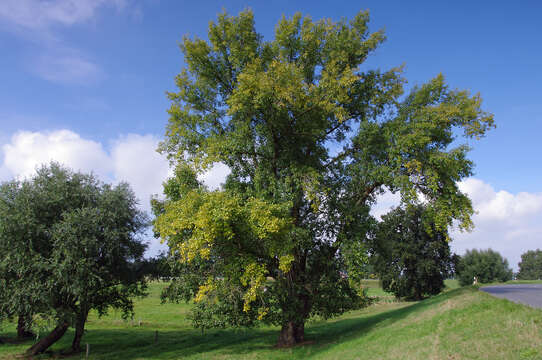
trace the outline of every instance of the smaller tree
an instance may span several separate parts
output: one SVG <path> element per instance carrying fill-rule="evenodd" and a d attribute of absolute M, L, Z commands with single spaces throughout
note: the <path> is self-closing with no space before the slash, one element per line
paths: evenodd
<path fill-rule="evenodd" d="M 467 250 L 465 254 L 461 258 L 457 271 L 458 271 L 459 281 L 462 286 L 471 285 L 473 282 L 475 276 L 478 282 L 483 283 L 487 283 L 497 281 L 504 282 L 512 279 L 513 273 L 508 264 L 508 261 L 497 252 L 490 249 L 484 250 Z"/>
<path fill-rule="evenodd" d="M 434 223 L 425 217 L 425 207 L 420 205 L 404 208 L 396 208 L 383 217 L 383 221 L 377 225 L 373 248 L 373 260 L 384 290 L 394 293 L 396 297 L 414 300 L 418 300 L 428 295 L 438 294 L 444 287 L 444 279 L 449 274 L 451 267 L 451 258 L 447 232 L 437 229 Z"/>
<path fill-rule="evenodd" d="M 132 296 L 144 295 L 145 285 L 142 272 L 137 269 L 146 247 L 139 237 L 148 223 L 146 215 L 137 208 L 137 202 L 134 194 L 127 184 L 123 183 L 113 187 L 98 180 L 92 175 L 72 172 L 55 163 L 39 168 L 34 178 L 20 182 L 6 183 L 0 186 L 0 297 L 0 317 L 22 316 L 26 319 L 35 314 L 48 321 L 55 328 L 26 351 L 30 357 L 41 353 L 62 337 L 70 326 L 76 328 L 72 346 L 73 351 L 78 351 L 89 311 L 95 309 L 101 316 L 111 307 L 120 309 L 126 317 L 133 313 Z"/>
<path fill-rule="evenodd" d="M 17 337 L 19 340 L 31 337 L 35 335 L 30 331 L 32 314 L 29 310 L 32 302 L 30 298 L 28 302 L 14 302 L 12 299 L 13 295 L 19 290 L 16 285 L 19 280 L 24 276 L 24 273 L 18 273 L 13 265 L 13 256 L 10 256 L 10 252 L 13 248 L 13 243 L 20 243 L 24 234 L 28 232 L 28 227 L 24 220 L 23 209 L 28 201 L 28 187 L 18 181 L 14 180 L 0 184 L 0 322 L 8 320 L 12 321 L 16 318 L 17 326 Z M 24 257 L 26 253 L 19 254 Z"/>
<path fill-rule="evenodd" d="M 516 278 L 523 280 L 538 280 L 542 279 L 542 250 L 539 249 L 535 250 L 530 250 L 525 253 L 521 255 L 521 261 L 519 264 L 519 272 Z"/>

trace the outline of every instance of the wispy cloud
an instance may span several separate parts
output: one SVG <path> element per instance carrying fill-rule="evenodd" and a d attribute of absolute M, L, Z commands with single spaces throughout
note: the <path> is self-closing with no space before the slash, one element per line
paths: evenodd
<path fill-rule="evenodd" d="M 0 17 L 15 26 L 30 29 L 38 30 L 48 29 L 53 26 L 58 25 L 68 26 L 88 21 L 94 17 L 100 7 L 111 6 L 121 10 L 126 4 L 126 0 L 49 0 L 45 1 L 41 0 L 2 0 L 0 3 Z"/>
<path fill-rule="evenodd" d="M 100 10 L 109 8 L 120 11 L 128 7 L 128 0 L 0 0 L 0 24 L 2 28 L 31 43 L 37 48 L 33 57 L 26 60 L 30 72 L 48 81 L 66 84 L 93 84 L 104 78 L 105 72 L 96 62 L 85 56 L 83 51 L 64 42 L 60 35 L 63 28 L 68 28 L 80 24 L 84 24 L 96 19 Z M 141 12 L 140 7 L 134 7 L 134 11 Z"/>
<path fill-rule="evenodd" d="M 77 84 L 86 85 L 96 83 L 105 77 L 104 71 L 96 64 L 80 56 L 74 55 L 63 55 L 57 52 L 55 55 L 51 54 L 45 55 L 37 58 L 32 61 L 31 69 L 35 74 L 44 79 L 52 82 L 68 84 Z"/>

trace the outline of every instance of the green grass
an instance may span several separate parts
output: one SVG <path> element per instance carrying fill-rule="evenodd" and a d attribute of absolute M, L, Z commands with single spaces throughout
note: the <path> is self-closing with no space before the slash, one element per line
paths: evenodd
<path fill-rule="evenodd" d="M 367 292 L 368 296 L 372 297 L 376 297 L 384 299 L 393 299 L 394 297 L 395 296 L 391 293 L 384 291 L 380 285 L 379 280 L 368 279 L 366 280 L 362 280 L 360 284 L 363 288 L 367 289 Z"/>
<path fill-rule="evenodd" d="M 361 281 L 361 286 L 367 289 L 369 297 L 378 297 L 379 299 L 386 300 L 390 301 L 394 299 L 394 295 L 392 293 L 384 291 L 380 285 L 379 279 L 367 279 Z M 446 289 L 447 290 L 455 289 L 460 287 L 458 280 L 452 279 L 448 279 L 444 281 Z"/>
<path fill-rule="evenodd" d="M 449 290 L 456 289 L 460 287 L 459 281 L 455 279 L 446 279 L 444 282 L 446 289 Z"/>
<path fill-rule="evenodd" d="M 501 285 L 520 284 L 542 284 L 542 280 L 509 280 L 511 281 L 502 282 L 482 283 L 479 284 L 479 286 L 488 286 Z"/>
<path fill-rule="evenodd" d="M 83 342 L 91 344 L 91 359 L 292 359 L 490 359 L 542 359 L 542 311 L 533 309 L 492 297 L 471 287 L 453 289 L 421 302 L 414 303 L 398 302 L 380 302 L 364 310 L 351 312 L 330 321 L 314 321 L 307 324 L 306 336 L 310 343 L 290 349 L 273 349 L 278 332 L 278 328 L 264 327 L 247 330 L 216 330 L 207 332 L 203 335 L 199 331 L 192 329 L 186 315 L 191 305 L 181 304 L 160 305 L 159 294 L 162 284 L 151 284 L 149 297 L 137 301 L 134 323 L 122 321 L 119 314 L 112 314 L 101 319 L 91 315 Z M 16 344 L 0 344 L 0 359 L 12 358 L 31 344 Z M 69 346 L 73 333 L 69 332 L 52 350 L 58 351 Z M 14 336 L 14 328 L 8 328 L 0 337 Z M 158 330 L 158 343 L 154 345 L 154 333 Z M 80 355 L 69 359 L 81 359 Z"/>

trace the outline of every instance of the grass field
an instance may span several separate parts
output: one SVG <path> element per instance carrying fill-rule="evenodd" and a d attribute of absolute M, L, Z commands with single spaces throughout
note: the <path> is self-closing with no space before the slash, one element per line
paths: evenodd
<path fill-rule="evenodd" d="M 413 303 L 382 301 L 364 310 L 351 312 L 330 321 L 313 321 L 307 325 L 306 336 L 310 343 L 290 349 L 274 349 L 278 328 L 267 327 L 245 330 L 213 330 L 202 335 L 200 331 L 193 329 L 186 317 L 190 304 L 160 304 L 159 295 L 162 284 L 151 284 L 149 297 L 137 301 L 134 321 L 123 321 L 118 314 L 113 313 L 101 319 L 91 315 L 83 343 L 90 343 L 90 359 L 292 359 L 491 359 L 542 359 L 542 311 L 533 309 L 492 297 L 471 287 L 453 289 L 421 302 Z M 30 344 L 0 344 L 0 358 L 8 359 L 25 350 Z M 53 349 L 57 352 L 69 346 L 73 333 L 69 332 Z M 14 336 L 14 328 L 5 328 L 2 337 Z M 380 291 L 375 282 L 367 285 L 374 294 Z M 154 343 L 155 331 L 158 331 L 158 342 Z M 457 284 L 447 282 L 449 289 Z M 81 355 L 69 359 L 81 359 Z M 46 354 L 42 358 L 52 357 Z"/>

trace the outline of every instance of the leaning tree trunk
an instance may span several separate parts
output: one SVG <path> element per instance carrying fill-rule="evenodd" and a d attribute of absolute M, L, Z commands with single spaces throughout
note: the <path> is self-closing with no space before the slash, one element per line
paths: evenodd
<path fill-rule="evenodd" d="M 22 314 L 18 316 L 17 331 L 17 338 L 20 339 L 25 339 L 30 338 L 34 336 L 33 332 L 29 330 L 29 316 L 23 315 Z"/>
<path fill-rule="evenodd" d="M 55 327 L 47 336 L 41 339 L 35 344 L 26 351 L 26 356 L 33 356 L 42 353 L 46 350 L 63 336 L 67 330 L 69 326 L 69 322 L 63 322 Z"/>
<path fill-rule="evenodd" d="M 88 315 L 88 310 L 84 309 L 77 315 L 75 327 L 75 333 L 74 338 L 72 344 L 72 351 L 75 352 L 80 352 L 81 350 L 80 344 L 84 333 L 84 329 L 85 325 Z"/>

